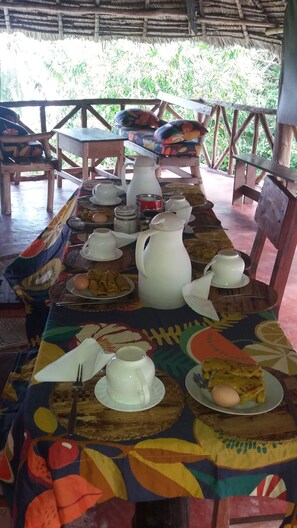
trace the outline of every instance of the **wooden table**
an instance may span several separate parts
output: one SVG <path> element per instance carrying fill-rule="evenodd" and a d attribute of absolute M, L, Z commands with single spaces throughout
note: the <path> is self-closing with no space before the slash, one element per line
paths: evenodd
<path fill-rule="evenodd" d="M 61 524 L 66 525 L 85 513 L 87 509 L 115 497 L 135 503 L 134 528 L 147 528 L 155 525 L 176 528 L 189 528 L 189 498 L 219 500 L 238 495 L 272 496 L 297 503 L 297 426 L 285 398 L 277 408 L 266 414 L 229 416 L 201 404 L 186 390 L 185 379 L 189 371 L 204 358 L 219 352 L 232 356 L 235 348 L 237 358 L 261 356 L 262 366 L 272 368 L 280 364 L 286 369 L 277 374 L 290 392 L 296 407 L 297 368 L 288 342 L 272 313 L 254 311 L 231 313 L 225 305 L 219 321 L 212 321 L 185 306 L 174 310 L 156 310 L 142 305 L 138 298 L 137 288 L 126 298 L 117 303 L 92 305 L 72 296 L 69 303 L 59 303 L 55 295 L 74 274 L 87 271 L 71 254 L 81 250 L 83 232 L 74 230 L 67 234 L 63 222 L 89 202 L 94 181 L 86 181 L 68 202 L 68 213 L 59 214 L 59 227 L 63 244 L 63 270 L 49 292 L 52 302 L 39 348 L 29 366 L 21 370 L 31 381 L 26 391 L 26 398 L 20 409 L 11 434 L 15 439 L 15 451 L 7 461 L 0 466 L 0 480 L 10 482 L 8 470 L 15 471 L 14 503 L 17 507 L 14 528 L 23 528 L 25 517 L 32 528 L 39 528 L 42 519 L 61 511 Z M 34 374 L 66 353 L 87 337 L 93 337 L 110 352 L 129 342 L 141 345 L 152 358 L 166 388 L 165 397 L 154 408 L 134 413 L 123 413 L 105 406 L 97 400 L 93 389 L 99 378 L 93 378 L 86 383 L 78 403 L 77 428 L 74 435 L 67 436 L 67 422 L 72 399 L 72 388 L 70 383 L 35 383 Z M 136 249 L 129 244 L 123 248 L 123 256 L 112 263 L 119 271 L 127 274 L 137 285 L 137 275 L 133 258 Z M 196 206 L 194 227 L 204 229 L 213 220 L 218 222 L 211 210 L 202 212 Z M 49 246 L 38 253 L 38 262 L 43 262 L 43 255 L 54 264 L 61 254 L 53 253 L 52 227 Z M 20 389 L 21 379 L 18 373 L 11 377 L 9 395 Z M 17 270 L 25 271 L 31 259 L 20 257 Z M 47 277 L 49 268 L 45 266 L 38 277 L 40 285 L 46 283 L 39 278 Z M 177 192 L 175 183 L 163 186 L 163 191 Z M 224 528 L 230 525 L 220 517 L 215 527 Z M 64 508 L 65 489 L 71 494 Z M 5 462 L 8 450 L 1 452 Z M 10 396 L 7 406 L 15 403 Z M 28 269 L 32 275 L 32 259 Z M 26 434 L 23 447 L 22 440 L 24 430 Z M 222 289 L 223 297 L 229 291 Z"/>
<path fill-rule="evenodd" d="M 62 178 L 68 179 L 80 185 L 82 180 L 84 181 L 88 179 L 90 170 L 98 175 L 109 176 L 111 174 L 101 169 L 95 168 L 102 160 L 108 157 L 113 157 L 117 158 L 115 170 L 115 175 L 119 176 L 124 162 L 124 142 L 125 138 L 108 131 L 95 128 L 74 128 L 68 129 L 65 128 L 61 129 L 55 129 L 57 136 L 57 153 L 60 167 L 62 167 L 63 151 L 70 153 L 82 158 L 82 168 L 72 168 L 58 171 L 58 186 L 62 187 Z M 82 173 L 81 177 L 76 176 L 77 172 Z M 89 166 L 89 159 L 91 159 L 91 166 Z"/>

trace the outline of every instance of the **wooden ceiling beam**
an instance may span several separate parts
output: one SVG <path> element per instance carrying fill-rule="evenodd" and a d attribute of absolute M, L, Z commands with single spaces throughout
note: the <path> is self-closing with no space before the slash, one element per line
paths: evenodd
<path fill-rule="evenodd" d="M 11 26 L 10 22 L 9 11 L 6 7 L 4 10 L 4 16 L 6 29 L 9 31 L 11 30 Z"/>
<path fill-rule="evenodd" d="M 14 3 L 2 1 L 0 4 L 0 8 L 18 11 L 35 12 L 43 12 L 55 14 L 61 13 L 70 16 L 79 16 L 89 14 L 105 15 L 110 17 L 147 18 L 167 18 L 186 19 L 188 18 L 186 10 L 151 9 L 143 10 L 121 9 L 105 8 L 93 6 L 87 7 L 76 7 L 39 3 L 30 2 L 25 3 L 19 2 Z M 217 25 L 228 26 L 247 26 L 263 28 L 275 28 L 277 24 L 268 20 L 258 20 L 234 18 L 212 17 L 197 17 L 197 24 Z"/>
<path fill-rule="evenodd" d="M 242 20 L 244 19 L 244 16 L 242 8 L 240 1 L 241 0 L 236 0 L 236 4 L 238 9 L 239 14 L 239 18 Z M 248 44 L 250 40 L 247 28 L 244 24 L 242 27 L 242 29 L 244 38 L 247 44 Z"/>

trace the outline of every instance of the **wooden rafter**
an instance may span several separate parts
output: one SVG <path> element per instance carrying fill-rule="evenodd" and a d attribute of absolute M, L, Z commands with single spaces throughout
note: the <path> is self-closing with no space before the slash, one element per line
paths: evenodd
<path fill-rule="evenodd" d="M 171 41 L 179 39 L 187 39 L 200 40 L 220 46 L 238 43 L 245 46 L 267 47 L 279 54 L 282 42 L 280 31 L 283 25 L 285 5 L 283 0 L 214 0 L 176 0 L 172 2 L 165 0 L 142 0 L 126 2 L 122 0 L 86 0 L 82 2 L 78 0 L 0 0 L 0 31 L 22 31 L 38 38 L 54 39 L 59 38 L 85 38 L 97 40 L 124 38 L 148 42 Z"/>

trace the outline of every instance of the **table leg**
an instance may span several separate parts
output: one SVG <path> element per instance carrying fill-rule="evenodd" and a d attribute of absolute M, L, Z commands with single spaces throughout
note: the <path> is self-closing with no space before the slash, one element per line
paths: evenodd
<path fill-rule="evenodd" d="M 83 147 L 82 166 L 82 181 L 84 181 L 88 180 L 89 176 L 88 156 L 88 155 L 86 151 L 87 145 L 88 144 L 84 144 Z"/>
<path fill-rule="evenodd" d="M 118 157 L 117 156 L 114 172 L 114 176 L 119 177 L 120 179 L 123 167 L 125 160 L 124 144 L 122 141 L 122 144 L 120 146 L 120 151 Z"/>
<path fill-rule="evenodd" d="M 185 497 L 180 497 L 178 498 L 147 502 L 140 502 L 135 504 L 135 512 L 132 523 L 133 528 L 189 528 L 189 498 Z"/>
<path fill-rule="evenodd" d="M 7 171 L 3 170 L 3 171 L 0 175 L 1 197 L 1 213 L 4 215 L 10 215 L 11 213 L 11 199 L 10 176 L 10 172 L 6 170 Z"/>
<path fill-rule="evenodd" d="M 63 170 L 62 169 L 62 150 L 59 146 L 59 136 L 57 133 L 57 155 L 59 171 Z M 57 178 L 57 186 L 58 188 L 62 188 L 62 183 L 63 179 L 58 173 Z"/>

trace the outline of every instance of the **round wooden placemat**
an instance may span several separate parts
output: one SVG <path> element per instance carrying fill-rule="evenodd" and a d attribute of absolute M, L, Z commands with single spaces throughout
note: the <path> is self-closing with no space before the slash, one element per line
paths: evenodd
<path fill-rule="evenodd" d="M 259 312 L 271 309 L 276 305 L 278 297 L 276 291 L 269 285 L 255 279 L 250 279 L 250 283 L 241 288 L 228 288 L 228 289 L 210 286 L 209 299 L 212 301 L 217 312 L 236 313 L 246 314 Z"/>
<path fill-rule="evenodd" d="M 240 439 L 264 441 L 282 441 L 291 439 L 297 437 L 297 428 L 293 418 L 289 413 L 285 401 L 282 401 L 280 405 L 272 411 L 265 413 L 251 416 L 243 415 L 234 415 L 223 413 L 210 409 L 199 403 L 188 393 L 186 396 L 186 402 L 195 416 L 204 423 L 217 432 L 232 437 Z"/>
<path fill-rule="evenodd" d="M 86 382 L 79 399 L 77 409 L 76 434 L 93 440 L 112 441 L 121 441 L 141 438 L 159 433 L 174 424 L 182 412 L 184 404 L 184 393 L 175 380 L 159 370 L 155 373 L 165 386 L 165 396 L 159 404 L 148 410 L 137 412 L 121 412 L 110 409 L 101 404 L 94 395 L 94 389 L 97 382 L 103 375 L 98 375 Z M 51 409 L 56 416 L 60 424 L 67 429 L 68 419 L 73 395 L 71 383 L 58 383 L 51 395 L 50 402 Z"/>

